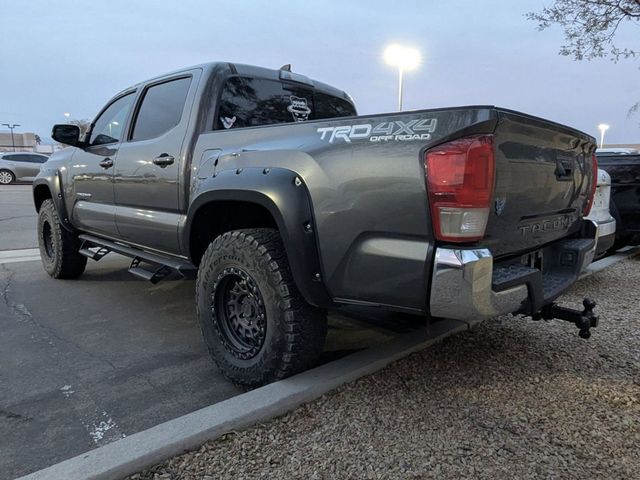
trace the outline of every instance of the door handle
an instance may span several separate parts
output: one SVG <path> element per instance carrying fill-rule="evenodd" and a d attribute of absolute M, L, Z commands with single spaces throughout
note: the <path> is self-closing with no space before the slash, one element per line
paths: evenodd
<path fill-rule="evenodd" d="M 168 154 L 164 153 L 153 159 L 153 163 L 163 168 L 174 163 L 174 157 Z"/>
<path fill-rule="evenodd" d="M 113 166 L 114 162 L 110 158 L 106 158 L 100 162 L 99 163 L 99 164 L 102 168 L 107 169 Z"/>

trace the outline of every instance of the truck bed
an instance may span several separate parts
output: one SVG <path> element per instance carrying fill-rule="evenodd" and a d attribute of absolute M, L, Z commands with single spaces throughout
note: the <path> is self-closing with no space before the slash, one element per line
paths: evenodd
<path fill-rule="evenodd" d="M 215 171 L 268 167 L 275 165 L 296 172 L 308 190 L 315 217 L 315 227 L 322 268 L 322 277 L 332 297 L 339 300 L 395 306 L 424 312 L 430 279 L 425 263 L 436 245 L 427 197 L 424 155 L 429 148 L 457 138 L 485 134 L 494 135 L 496 148 L 496 167 L 494 200 L 484 239 L 475 245 L 489 248 L 496 258 L 507 258 L 531 252 L 578 231 L 594 177 L 591 158 L 596 142 L 589 135 L 553 122 L 494 106 L 466 106 L 293 123 L 211 132 L 200 135 L 195 148 L 194 163 L 215 150 L 217 163 Z"/>

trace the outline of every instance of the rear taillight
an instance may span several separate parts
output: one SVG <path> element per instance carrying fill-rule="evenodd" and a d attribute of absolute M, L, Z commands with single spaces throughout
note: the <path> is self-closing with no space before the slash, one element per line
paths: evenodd
<path fill-rule="evenodd" d="M 429 202 L 436 239 L 451 242 L 467 242 L 479 240 L 484 236 L 493 194 L 495 170 L 494 145 L 492 134 L 462 138 L 440 145 L 427 151 L 425 155 L 425 165 Z"/>
<path fill-rule="evenodd" d="M 598 169 L 597 158 L 594 153 L 592 156 L 592 182 L 589 194 L 589 196 L 583 210 L 584 217 L 585 216 L 589 215 L 594 199 L 597 187 L 598 177 Z"/>

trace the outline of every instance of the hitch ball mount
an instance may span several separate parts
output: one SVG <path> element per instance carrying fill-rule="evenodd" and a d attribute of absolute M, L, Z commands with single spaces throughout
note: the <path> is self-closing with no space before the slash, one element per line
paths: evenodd
<path fill-rule="evenodd" d="M 584 339 L 588 339 L 591 335 L 590 328 L 597 327 L 598 323 L 598 316 L 594 314 L 593 310 L 596 306 L 596 302 L 586 297 L 582 302 L 584 307 L 582 311 L 565 307 L 561 307 L 554 303 L 545 306 L 538 312 L 533 314 L 532 317 L 535 320 L 542 320 L 540 319 L 550 320 L 555 318 L 574 323 L 579 330 L 579 336 Z"/>

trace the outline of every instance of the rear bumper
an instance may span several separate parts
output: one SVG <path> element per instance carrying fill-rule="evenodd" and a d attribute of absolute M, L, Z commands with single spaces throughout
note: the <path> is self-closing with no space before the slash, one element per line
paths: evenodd
<path fill-rule="evenodd" d="M 588 222 L 583 238 L 565 239 L 541 249 L 543 261 L 542 268 L 534 268 L 523 264 L 518 260 L 512 260 L 508 263 L 495 264 L 491 252 L 487 249 L 456 249 L 440 247 L 436 249 L 429 308 L 431 316 L 457 319 L 470 322 L 480 321 L 503 314 L 519 312 L 529 314 L 539 311 L 542 306 L 550 303 L 572 285 L 577 280 L 581 270 L 593 260 L 598 230 L 596 223 Z"/>
<path fill-rule="evenodd" d="M 519 285 L 501 292 L 495 292 L 492 288 L 493 266 L 493 257 L 488 249 L 465 250 L 459 249 L 437 248 L 431 288 L 430 316 L 450 318 L 466 321 L 479 321 L 506 313 L 510 313 L 519 310 L 528 297 L 528 292 L 526 284 Z"/>
<path fill-rule="evenodd" d="M 598 222 L 598 235 L 596 249 L 596 255 L 601 255 L 607 252 L 613 245 L 615 241 L 616 225 L 616 221 L 613 217 L 609 221 L 603 222 Z"/>

